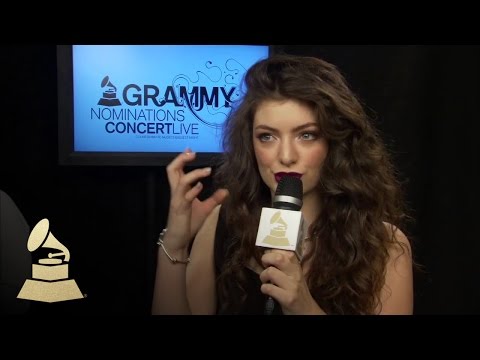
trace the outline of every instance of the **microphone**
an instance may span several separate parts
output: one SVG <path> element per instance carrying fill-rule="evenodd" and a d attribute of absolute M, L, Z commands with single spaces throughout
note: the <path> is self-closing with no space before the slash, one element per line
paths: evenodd
<path fill-rule="evenodd" d="M 302 258 L 302 240 L 304 239 L 305 227 L 305 222 L 302 214 L 300 210 L 303 204 L 303 182 L 297 177 L 287 175 L 282 177 L 278 184 L 272 203 L 272 208 L 264 207 L 262 210 L 256 240 L 256 246 L 294 251 L 300 261 Z M 270 315 L 273 311 L 275 304 L 273 298 L 269 297 L 265 305 L 265 314 Z"/>

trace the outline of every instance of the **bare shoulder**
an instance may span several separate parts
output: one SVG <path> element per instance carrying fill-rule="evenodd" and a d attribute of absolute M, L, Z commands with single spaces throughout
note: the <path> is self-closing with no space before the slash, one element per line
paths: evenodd
<path fill-rule="evenodd" d="M 195 238 L 190 254 L 190 262 L 187 267 L 187 296 L 192 314 L 214 314 L 216 309 L 215 273 L 214 264 L 214 242 L 216 229 L 221 205 L 218 205 L 208 216 Z"/>
<path fill-rule="evenodd" d="M 388 223 L 384 223 L 389 233 L 395 241 L 389 249 L 389 256 L 386 267 L 385 278 L 385 283 L 381 293 L 379 311 L 380 314 L 413 314 L 413 282 L 412 253 L 409 239 L 400 229 Z"/>
<path fill-rule="evenodd" d="M 395 226 L 389 223 L 383 222 L 390 237 L 392 235 L 395 242 L 389 250 L 390 257 L 396 256 L 400 256 L 404 254 L 409 257 L 412 257 L 412 253 L 411 246 L 410 242 L 406 235 L 402 231 L 402 230 Z"/>

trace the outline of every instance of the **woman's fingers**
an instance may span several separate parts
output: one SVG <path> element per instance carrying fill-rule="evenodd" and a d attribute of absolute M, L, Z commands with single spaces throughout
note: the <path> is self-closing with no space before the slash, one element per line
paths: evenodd
<path fill-rule="evenodd" d="M 278 269 L 274 267 L 269 267 L 260 274 L 260 278 L 263 284 L 261 285 L 260 289 L 262 293 L 271 296 L 282 304 L 283 304 L 286 299 L 288 299 L 289 294 L 295 293 L 295 289 L 296 283 L 291 281 L 293 280 L 290 277 Z"/>
<path fill-rule="evenodd" d="M 209 213 L 218 205 L 222 204 L 228 195 L 228 190 L 224 189 L 218 189 L 208 198 L 201 202 L 202 204 L 203 210 L 208 213 Z"/>
<path fill-rule="evenodd" d="M 174 226 L 180 229 L 188 230 L 193 237 L 207 217 L 215 207 L 223 202 L 228 195 L 228 191 L 224 189 L 218 189 L 209 197 L 203 201 L 198 200 L 198 196 L 203 189 L 202 179 L 210 176 L 212 171 L 211 167 L 196 169 L 186 172 L 184 170 L 185 165 L 195 159 L 195 154 L 188 150 L 178 155 L 166 168 L 171 194 L 169 221 L 170 227 Z"/>
<path fill-rule="evenodd" d="M 192 203 L 192 217 L 191 228 L 193 233 L 196 233 L 203 223 L 204 221 L 213 210 L 213 209 L 224 201 L 228 194 L 228 191 L 224 189 L 220 189 L 216 191 L 213 195 L 206 199 L 201 201 L 196 198 L 204 186 L 199 183 L 198 189 L 196 185 L 187 196 L 195 197 Z"/>
<path fill-rule="evenodd" d="M 201 182 L 197 182 L 191 189 L 187 191 L 185 195 L 185 199 L 189 202 L 193 202 L 193 201 L 199 194 L 203 188 L 203 184 Z"/>
<path fill-rule="evenodd" d="M 260 288 L 261 292 L 274 298 L 280 303 L 284 312 L 293 313 L 298 310 L 292 310 L 294 306 L 301 305 L 306 301 L 302 301 L 310 298 L 300 263 L 293 252 L 283 250 L 273 249 L 262 256 L 262 263 L 267 264 L 265 270 L 261 272 L 260 279 L 263 283 Z"/>
<path fill-rule="evenodd" d="M 192 217 L 195 219 L 200 219 L 200 221 L 204 221 L 202 219 L 207 217 L 214 208 L 222 203 L 228 195 L 228 191 L 225 189 L 219 189 L 215 191 L 215 193 L 205 200 L 201 201 L 195 198 L 199 194 L 203 187 L 202 183 L 197 183 L 187 194 L 189 199 L 191 198 L 193 202 L 192 207 Z"/>
<path fill-rule="evenodd" d="M 285 298 L 286 291 L 283 289 L 271 283 L 263 283 L 260 288 L 260 291 L 264 294 L 270 296 L 280 302 L 281 302 L 281 299 Z"/>
<path fill-rule="evenodd" d="M 184 174 L 183 170 L 186 164 L 194 160 L 197 153 L 192 152 L 188 147 L 186 150 L 178 155 L 167 165 L 166 170 L 169 183 L 171 189 L 174 189 L 180 179 Z"/>
<path fill-rule="evenodd" d="M 264 283 L 271 283 L 275 285 L 280 287 L 284 287 L 286 285 L 287 281 L 286 279 L 287 275 L 277 268 L 271 266 L 263 270 L 260 274 L 260 280 Z"/>
<path fill-rule="evenodd" d="M 283 314 L 320 314 L 325 313 L 318 305 L 311 294 L 299 262 L 295 255 L 291 256 L 288 251 L 274 249 L 262 256 L 262 262 L 271 264 L 259 275 L 262 282 L 260 289 L 262 293 L 270 296 L 279 302 L 282 308 Z"/>
<path fill-rule="evenodd" d="M 197 190 L 201 190 L 202 186 L 199 182 L 199 180 L 208 176 L 211 174 L 211 168 L 207 168 L 195 169 L 181 176 L 178 182 L 176 187 L 173 191 L 178 194 L 184 194 L 185 199 L 187 199 L 190 203 L 197 196 L 200 191 L 197 192 Z M 192 196 L 195 192 L 196 196 Z"/>
<path fill-rule="evenodd" d="M 287 289 L 291 287 L 292 284 L 300 281 L 303 275 L 301 266 L 293 251 L 289 251 L 276 249 L 273 249 L 265 252 L 261 259 L 262 263 L 265 268 L 266 269 L 260 273 L 260 280 L 264 283 L 271 283 L 283 289 Z"/>
<path fill-rule="evenodd" d="M 270 266 L 273 266 L 285 272 L 289 272 L 293 271 L 299 267 L 300 263 L 298 259 L 293 251 L 276 249 L 266 250 L 262 256 L 261 260 L 264 267 L 266 268 Z"/>

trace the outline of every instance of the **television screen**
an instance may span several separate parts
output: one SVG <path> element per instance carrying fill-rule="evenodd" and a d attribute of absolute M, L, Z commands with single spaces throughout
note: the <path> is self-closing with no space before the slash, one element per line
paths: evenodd
<path fill-rule="evenodd" d="M 197 153 L 197 160 L 192 165 L 209 165 L 212 158 L 222 151 L 221 138 L 223 122 L 242 95 L 241 83 L 248 68 L 258 61 L 269 56 L 269 45 L 70 45 L 57 47 L 59 131 L 59 160 L 61 165 L 165 165 L 188 146 Z"/>

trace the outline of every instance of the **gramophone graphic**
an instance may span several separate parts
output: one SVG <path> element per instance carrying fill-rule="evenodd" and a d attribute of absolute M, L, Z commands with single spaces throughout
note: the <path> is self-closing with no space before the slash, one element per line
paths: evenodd
<path fill-rule="evenodd" d="M 39 259 L 37 264 L 32 264 L 32 279 L 27 279 L 16 298 L 46 302 L 49 303 L 84 298 L 74 279 L 68 279 L 68 262 L 70 259 L 70 254 L 67 248 L 57 240 L 49 230 L 49 220 L 45 218 L 38 222 L 31 232 L 26 246 L 31 253 L 40 248 L 47 248 L 59 251 L 48 253 L 48 257 Z M 63 260 L 58 257 L 63 256 Z"/>
<path fill-rule="evenodd" d="M 269 235 L 264 238 L 263 243 L 264 243 L 276 246 L 286 246 L 290 245 L 287 237 L 285 237 L 288 224 L 282 219 L 281 215 L 281 211 L 276 211 L 272 216 L 270 220 L 270 224 L 274 224 L 272 228 Z"/>
<path fill-rule="evenodd" d="M 99 99 L 98 105 L 109 106 L 117 106 L 121 105 L 121 104 L 117 97 L 116 93 L 117 89 L 116 88 L 111 82 L 109 79 L 109 76 L 105 76 L 102 81 L 101 83 L 101 87 L 106 89 L 103 93 L 103 97 Z"/>

